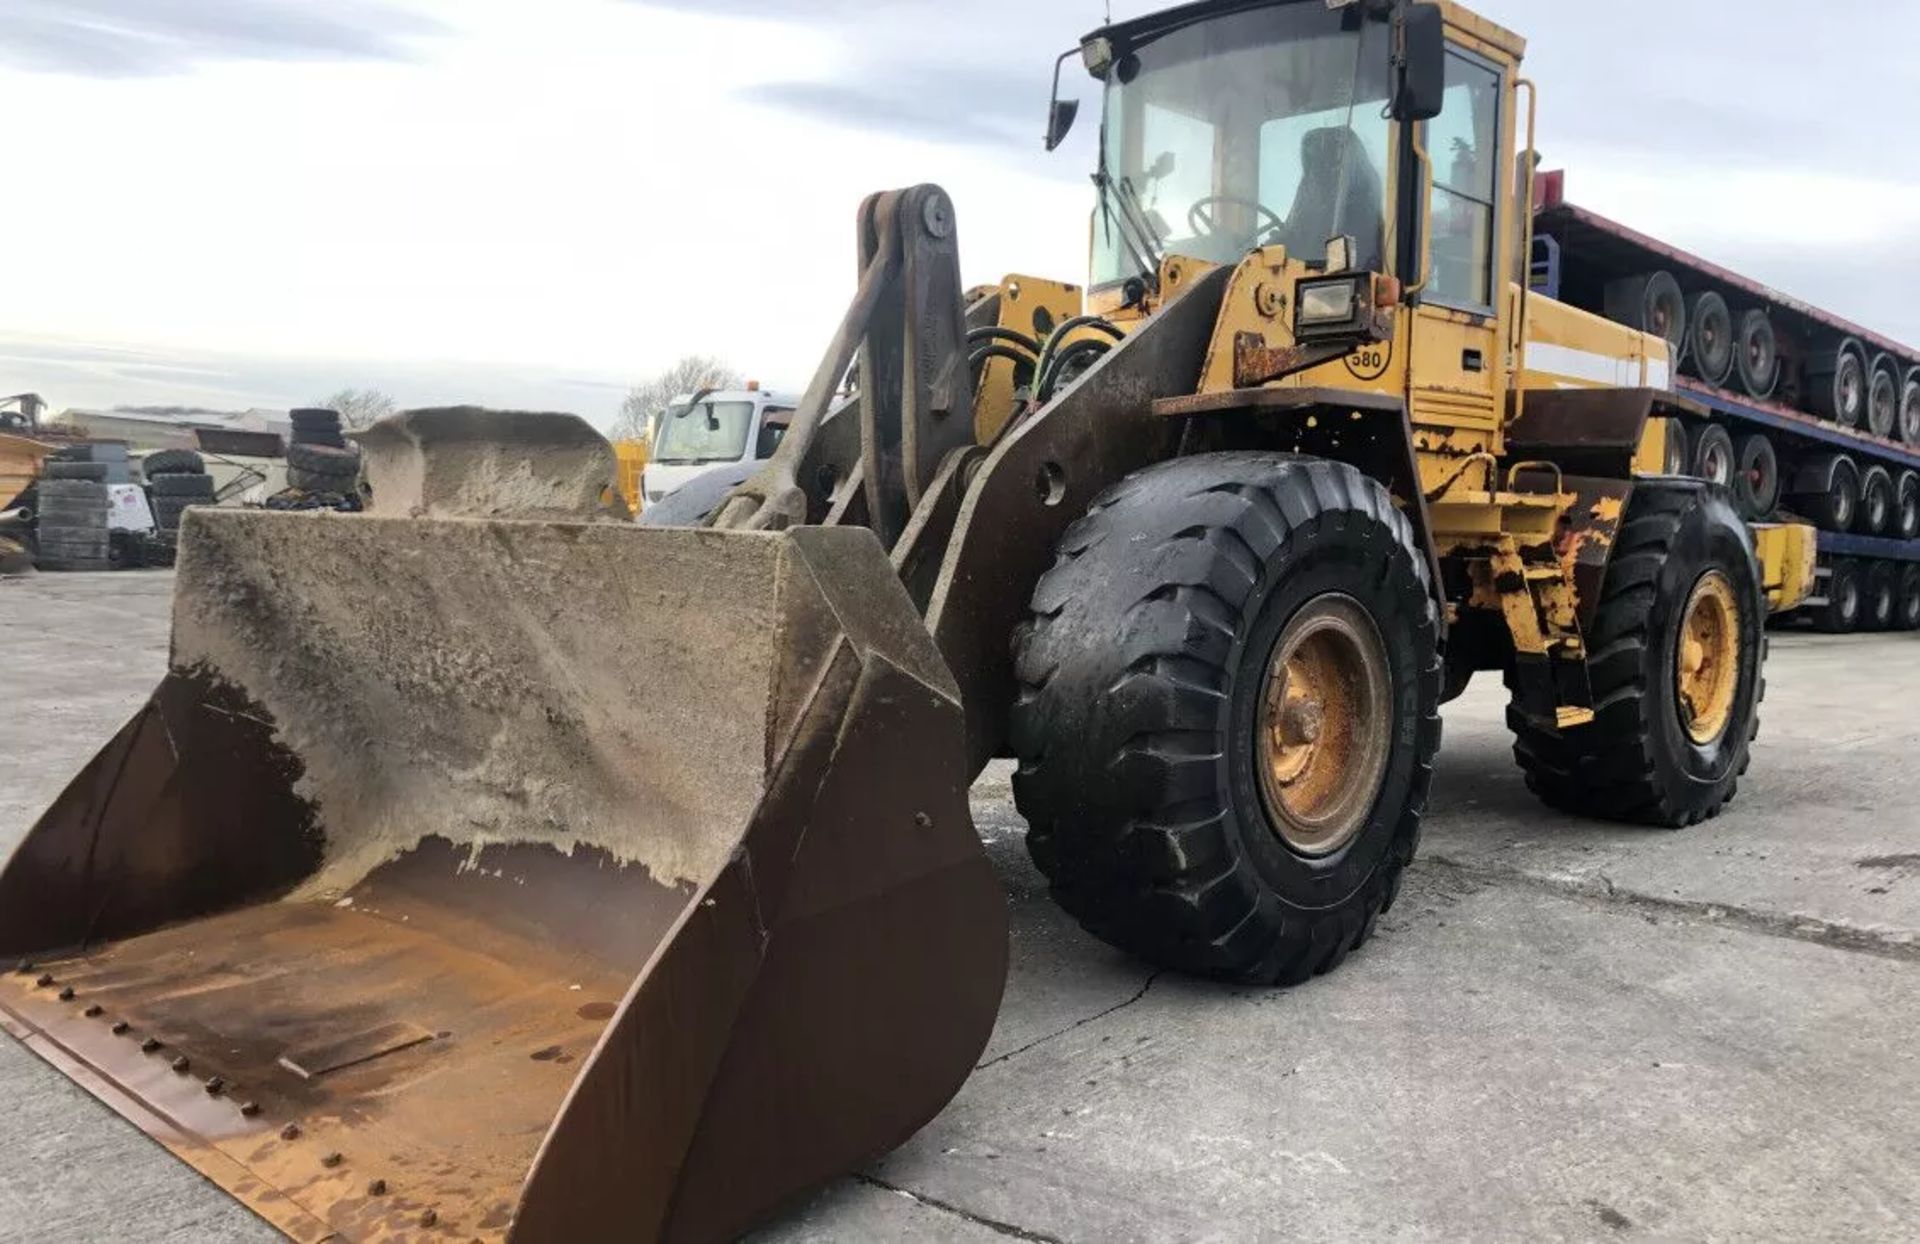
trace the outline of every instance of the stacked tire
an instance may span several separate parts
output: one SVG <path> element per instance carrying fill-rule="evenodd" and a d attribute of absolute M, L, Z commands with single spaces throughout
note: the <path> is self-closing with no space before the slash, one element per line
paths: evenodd
<path fill-rule="evenodd" d="M 292 488 L 312 495 L 347 497 L 356 493 L 361 462 L 359 451 L 346 442 L 338 412 L 322 409 L 299 409 L 291 412 L 293 435 L 288 450 L 287 482 Z"/>
<path fill-rule="evenodd" d="M 153 560 L 169 565 L 178 540 L 178 532 L 185 511 L 193 506 L 214 504 L 216 498 L 214 484 L 199 454 L 185 450 L 166 450 L 149 455 L 142 465 L 157 531 Z"/>
<path fill-rule="evenodd" d="M 35 541 L 37 567 L 51 571 L 104 571 L 110 569 L 108 517 L 110 509 L 106 464 L 55 459 L 45 463 L 37 487 Z"/>

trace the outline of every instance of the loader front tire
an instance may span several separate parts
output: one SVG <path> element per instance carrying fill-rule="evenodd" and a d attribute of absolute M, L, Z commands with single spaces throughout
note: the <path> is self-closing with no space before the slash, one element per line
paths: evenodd
<path fill-rule="evenodd" d="M 1335 967 L 1369 936 L 1414 855 L 1440 734 L 1441 665 L 1429 575 L 1408 520 L 1381 486 L 1344 464 L 1274 453 L 1200 455 L 1153 466 L 1108 489 L 1059 542 L 1056 565 L 1040 580 L 1014 645 L 1020 693 L 1011 717 L 1015 801 L 1029 823 L 1028 848 L 1059 904 L 1095 936 L 1155 964 L 1245 983 L 1294 984 Z"/>
<path fill-rule="evenodd" d="M 1637 486 L 1617 538 L 1587 640 L 1596 718 L 1589 724 L 1559 730 L 1533 720 L 1516 701 L 1507 711 L 1517 759 L 1532 790 L 1551 807 L 1573 814 L 1673 828 L 1685 827 L 1713 817 L 1732 799 L 1749 762 L 1763 690 L 1765 602 L 1747 531 L 1723 491 L 1689 481 L 1648 479 Z"/>

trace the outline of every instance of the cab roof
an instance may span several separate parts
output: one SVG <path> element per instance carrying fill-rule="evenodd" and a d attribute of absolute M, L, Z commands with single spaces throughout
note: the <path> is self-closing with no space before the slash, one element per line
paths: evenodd
<path fill-rule="evenodd" d="M 1327 0 L 1196 0 L 1190 3 L 1102 27 L 1090 32 L 1082 41 L 1104 36 L 1113 42 L 1117 55 L 1149 43 L 1167 34 L 1203 20 L 1246 11 L 1299 3 L 1323 3 Z M 1526 44 L 1522 37 L 1482 17 L 1452 0 L 1437 0 L 1449 28 L 1473 36 L 1510 54 L 1517 60 L 1524 56 Z"/>

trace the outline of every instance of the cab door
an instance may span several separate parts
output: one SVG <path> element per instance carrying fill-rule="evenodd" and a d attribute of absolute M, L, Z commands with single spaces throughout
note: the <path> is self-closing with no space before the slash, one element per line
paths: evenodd
<path fill-rule="evenodd" d="M 1504 331 L 1509 222 L 1507 198 L 1499 192 L 1511 163 L 1512 126 L 1505 70 L 1496 62 L 1456 44 L 1449 44 L 1443 113 L 1421 126 L 1424 149 L 1433 174 L 1419 236 L 1425 247 L 1422 269 L 1426 278 L 1413 300 L 1407 396 L 1418 447 L 1430 451 L 1445 448 L 1450 454 L 1494 449 L 1504 411 L 1508 358 Z M 1423 474 L 1450 473 L 1450 464 L 1423 455 Z"/>

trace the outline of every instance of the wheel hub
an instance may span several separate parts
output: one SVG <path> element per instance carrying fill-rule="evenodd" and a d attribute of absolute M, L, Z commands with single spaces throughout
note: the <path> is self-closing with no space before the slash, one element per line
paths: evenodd
<path fill-rule="evenodd" d="M 1705 573 L 1692 591 L 1683 613 L 1678 643 L 1676 689 L 1680 719 L 1693 743 L 1705 746 L 1720 740 L 1730 726 L 1740 673 L 1740 607 L 1731 583 L 1721 571 Z"/>
<path fill-rule="evenodd" d="M 1391 736 L 1391 694 L 1386 652 L 1377 627 L 1356 599 L 1333 592 L 1308 602 L 1289 622 L 1275 644 L 1262 691 L 1260 726 L 1256 743 L 1256 765 L 1269 824 L 1286 846 L 1304 855 L 1323 856 L 1341 849 L 1363 828 L 1385 774 Z"/>

